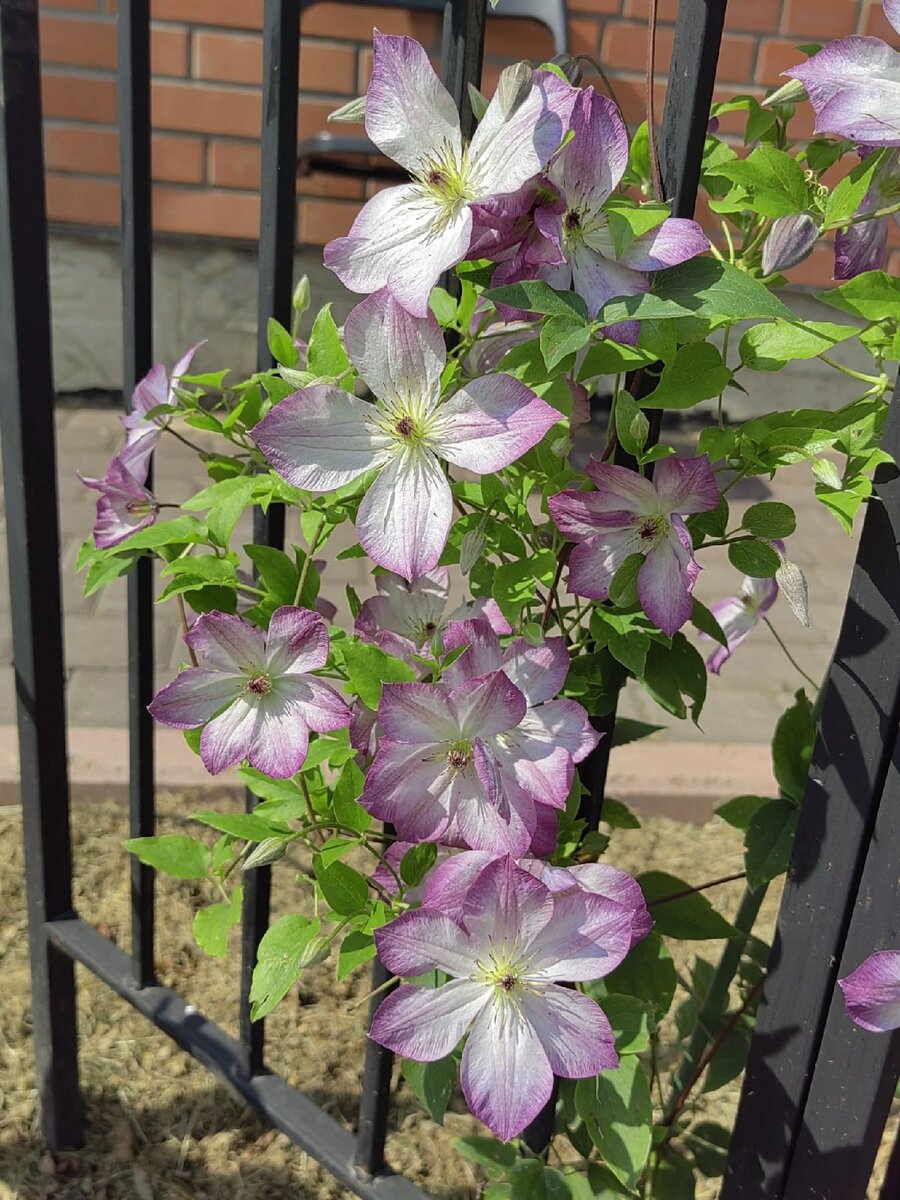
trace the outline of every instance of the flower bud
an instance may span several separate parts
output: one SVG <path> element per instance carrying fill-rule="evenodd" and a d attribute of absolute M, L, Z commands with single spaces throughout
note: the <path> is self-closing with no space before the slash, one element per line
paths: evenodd
<path fill-rule="evenodd" d="M 311 291 L 308 276 L 304 274 L 297 283 L 292 298 L 292 306 L 297 313 L 303 313 L 310 307 L 311 299 Z"/>
<path fill-rule="evenodd" d="M 480 526 L 478 529 L 470 530 L 464 535 L 461 544 L 459 565 L 463 574 L 468 574 L 483 554 L 486 547 L 486 538 L 483 530 Z"/>
<path fill-rule="evenodd" d="M 501 112 L 506 120 L 510 119 L 526 99 L 532 88 L 532 66 L 526 62 L 519 62 L 504 69 L 501 74 L 498 86 L 498 94 Z"/>
<path fill-rule="evenodd" d="M 785 270 L 798 264 L 808 257 L 818 237 L 819 229 L 810 215 L 804 213 L 779 218 L 773 223 L 762 249 L 762 271 L 768 275 Z"/>
<path fill-rule="evenodd" d="M 301 953 L 297 961 L 298 968 L 305 969 L 317 965 L 325 961 L 331 953 L 331 940 L 318 935 L 310 941 Z"/>
<path fill-rule="evenodd" d="M 560 458 L 565 458 L 571 451 L 573 444 L 571 438 L 565 436 L 561 436 L 552 442 L 550 448 L 553 455 Z"/>
<path fill-rule="evenodd" d="M 363 123 L 365 119 L 365 113 L 366 97 L 364 96 L 349 101 L 328 115 L 327 120 L 342 123 Z"/>
<path fill-rule="evenodd" d="M 289 842 L 283 837 L 274 836 L 261 840 L 243 862 L 242 870 L 246 871 L 273 863 L 284 857 Z"/>
<path fill-rule="evenodd" d="M 762 101 L 762 107 L 770 107 L 781 104 L 798 102 L 807 99 L 807 93 L 804 84 L 799 80 L 791 79 Z"/>
<path fill-rule="evenodd" d="M 808 585 L 802 570 L 797 564 L 783 558 L 781 563 L 776 572 L 775 578 L 781 592 L 793 613 L 804 627 L 809 627 Z"/>
<path fill-rule="evenodd" d="M 552 65 L 556 66 L 562 71 L 569 83 L 576 87 L 580 87 L 583 77 L 583 72 L 579 61 L 568 54 L 560 54 L 553 57 L 550 61 Z"/>

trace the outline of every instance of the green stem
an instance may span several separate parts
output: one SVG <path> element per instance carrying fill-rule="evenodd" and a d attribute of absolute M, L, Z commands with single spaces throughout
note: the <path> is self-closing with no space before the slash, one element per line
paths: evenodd
<path fill-rule="evenodd" d="M 325 523 L 325 516 L 320 516 L 319 522 L 309 544 L 309 550 L 305 558 L 299 577 L 296 591 L 293 603 L 295 606 L 299 605 L 300 600 L 312 560 L 313 555 L 317 548 L 322 528 Z"/>
<path fill-rule="evenodd" d="M 819 354 L 818 358 L 834 369 L 849 377 L 878 386 L 882 378 L 855 371 L 824 354 Z"/>
<path fill-rule="evenodd" d="M 763 616 L 763 621 L 769 630 L 789 662 L 802 677 L 803 679 L 807 681 L 814 690 L 818 691 L 819 686 L 799 665 L 793 657 L 786 645 L 776 630 L 767 616 Z"/>
<path fill-rule="evenodd" d="M 868 213 L 855 215 L 851 218 L 839 222 L 827 224 L 823 226 L 821 233 L 825 233 L 835 229 L 842 228 L 852 225 L 891 215 L 900 211 L 900 202 Z"/>
<path fill-rule="evenodd" d="M 726 326 L 723 338 L 722 359 L 727 368 L 727 357 L 732 326 L 730 324 Z M 724 429 L 723 408 L 724 389 L 719 393 L 717 401 L 717 421 L 719 429 Z M 732 256 L 731 261 L 733 264 L 733 246 L 731 246 Z M 723 221 L 723 225 L 727 230 L 727 227 Z"/>

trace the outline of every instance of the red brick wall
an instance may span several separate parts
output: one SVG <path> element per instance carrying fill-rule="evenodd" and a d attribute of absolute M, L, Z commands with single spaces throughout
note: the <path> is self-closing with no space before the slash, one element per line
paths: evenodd
<path fill-rule="evenodd" d="M 158 231 L 254 240 L 258 229 L 258 201 L 262 0 L 152 0 L 154 222 Z M 115 227 L 118 223 L 114 0 L 49 0 L 41 5 L 48 199 L 51 220 L 80 226 Z M 796 59 L 795 44 L 859 31 L 892 37 L 877 0 L 730 0 L 717 84 L 720 98 L 740 92 L 761 96 Z M 414 36 L 435 52 L 440 41 L 437 18 L 368 3 L 348 5 L 324 2 L 313 7 L 304 18 L 301 57 L 300 137 L 326 128 L 326 115 L 346 99 L 364 92 L 371 66 L 371 29 Z M 611 77 L 628 120 L 642 120 L 648 0 L 569 0 L 571 50 L 597 57 Z M 319 245 L 346 232 L 367 190 L 363 183 L 326 177 L 299 179 L 298 236 L 302 243 Z M 489 23 L 484 86 L 489 93 L 504 62 L 524 56 L 536 61 L 553 53 L 549 37 L 535 24 L 494 17 Z M 661 108 L 678 0 L 659 0 L 656 101 Z M 830 275 L 830 253 L 822 246 L 804 270 L 804 282 L 824 282 Z"/>

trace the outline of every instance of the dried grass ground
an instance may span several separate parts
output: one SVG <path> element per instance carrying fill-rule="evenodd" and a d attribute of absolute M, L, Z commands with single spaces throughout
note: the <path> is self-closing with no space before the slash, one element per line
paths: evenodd
<path fill-rule="evenodd" d="M 15 809 L 0 810 L 0 912 L 4 913 L 0 936 L 3 1002 L 0 1006 L 0 1200 L 334 1200 L 348 1194 L 302 1152 L 239 1104 L 209 1074 L 100 983 L 79 968 L 79 1027 L 81 1035 L 81 1081 L 87 1109 L 87 1143 L 82 1150 L 53 1158 L 41 1146 L 36 1114 L 31 1038 L 20 813 Z M 358 1099 L 367 1005 L 354 1006 L 369 990 L 365 969 L 339 985 L 328 962 L 312 970 L 268 1020 L 269 1064 L 351 1128 Z M 204 886 L 162 878 L 159 885 L 158 958 L 160 978 L 231 1032 L 235 1032 L 237 960 L 236 938 L 227 960 L 211 960 L 197 950 L 190 931 L 196 902 L 214 899 Z M 429 1121 L 409 1091 L 400 1085 L 392 1112 L 387 1157 L 394 1167 L 443 1200 L 468 1200 L 481 1192 L 480 1176 L 449 1145 L 452 1136 L 480 1131 L 457 1096 L 442 1128 Z M 73 813 L 76 864 L 76 907 L 122 945 L 128 940 L 128 859 L 119 843 L 127 834 L 125 814 L 119 805 L 77 805 Z M 739 836 L 717 819 L 699 828 L 656 817 L 639 830 L 615 833 L 611 862 L 634 872 L 663 868 L 696 884 L 741 868 Z M 287 862 L 275 869 L 274 913 L 305 910 L 307 899 Z M 184 830 L 186 814 L 210 801 L 185 795 L 160 798 L 160 832 Z M 732 1085 L 705 1099 L 705 1113 L 728 1125 L 733 1115 L 738 1090 Z M 741 891 L 739 883 L 718 888 L 717 901 L 732 915 Z M 763 908 L 758 933 L 769 935 L 778 899 L 772 893 Z M 700 1183 L 696 1200 L 716 1200 L 718 1180 Z M 686 943 L 680 962 L 686 966 L 695 948 Z M 703 954 L 713 958 L 716 948 L 706 943 Z"/>

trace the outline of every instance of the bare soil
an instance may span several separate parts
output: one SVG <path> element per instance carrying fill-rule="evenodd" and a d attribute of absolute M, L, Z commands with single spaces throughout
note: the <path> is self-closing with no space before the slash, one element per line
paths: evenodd
<path fill-rule="evenodd" d="M 20 812 L 0 809 L 0 978 L 0 1200 L 330 1200 L 349 1195 L 306 1155 L 235 1100 L 210 1075 L 98 981 L 79 968 L 79 1025 L 81 1040 L 81 1083 L 87 1110 L 87 1142 L 83 1149 L 53 1157 L 42 1145 L 38 1126 L 32 1052 Z M 269 1065 L 349 1128 L 355 1123 L 364 1046 L 369 976 L 366 968 L 339 984 L 328 961 L 311 970 L 267 1021 Z M 236 1030 L 238 948 L 235 934 L 226 960 L 210 959 L 198 950 L 190 930 L 197 905 L 217 899 L 207 885 L 162 878 L 158 888 L 158 966 L 160 978 L 233 1034 Z M 467 1200 L 481 1194 L 481 1176 L 451 1148 L 452 1137 L 483 1132 L 456 1095 L 442 1127 L 431 1121 L 402 1081 L 394 1095 L 387 1160 L 437 1198 Z M 129 923 L 128 857 L 119 844 L 128 834 L 123 808 L 110 802 L 73 809 L 76 908 L 118 943 L 127 947 Z M 633 872 L 662 868 L 697 884 L 742 868 L 739 836 L 718 818 L 699 828 L 656 817 L 636 831 L 616 831 L 609 861 Z M 276 865 L 273 893 L 273 914 L 308 910 L 308 894 L 296 877 L 301 855 Z M 185 831 L 187 813 L 208 805 L 208 797 L 181 795 L 160 798 L 160 832 Z M 732 1084 L 703 1099 L 703 1116 L 729 1124 L 738 1098 Z M 715 898 L 729 916 L 738 902 L 742 887 L 737 883 L 718 887 Z M 759 936 L 769 936 L 778 904 L 774 888 L 759 919 Z M 871 1193 L 873 1199 L 898 1122 L 893 1114 Z M 720 1183 L 713 1179 L 698 1184 L 697 1200 L 715 1200 Z M 678 947 L 679 968 L 686 968 L 697 946 Z M 713 959 L 718 948 L 706 942 L 701 951 Z"/>

